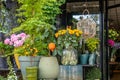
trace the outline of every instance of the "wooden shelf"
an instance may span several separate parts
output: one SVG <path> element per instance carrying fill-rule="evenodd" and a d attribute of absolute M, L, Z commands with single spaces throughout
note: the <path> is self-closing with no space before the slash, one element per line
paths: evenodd
<path fill-rule="evenodd" d="M 120 70 L 113 70 L 114 73 L 120 73 Z"/>
<path fill-rule="evenodd" d="M 109 62 L 110 65 L 115 65 L 120 64 L 119 62 Z"/>

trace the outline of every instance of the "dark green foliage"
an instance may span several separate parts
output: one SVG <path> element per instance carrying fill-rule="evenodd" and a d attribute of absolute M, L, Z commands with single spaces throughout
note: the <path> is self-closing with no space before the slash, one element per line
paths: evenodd
<path fill-rule="evenodd" d="M 5 56 L 11 55 L 13 50 L 13 46 L 4 44 L 3 42 L 0 42 L 0 53 L 4 55 Z"/>
<path fill-rule="evenodd" d="M 90 69 L 89 69 L 86 75 L 86 80 L 91 80 L 100 79 L 101 77 L 101 72 L 99 68 L 98 67 L 94 67 Z"/>

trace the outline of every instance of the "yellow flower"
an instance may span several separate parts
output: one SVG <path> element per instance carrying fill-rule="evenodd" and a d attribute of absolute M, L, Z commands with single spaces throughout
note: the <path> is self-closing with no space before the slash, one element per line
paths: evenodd
<path fill-rule="evenodd" d="M 56 39 L 58 37 L 58 33 L 56 33 L 55 35 Z"/>
<path fill-rule="evenodd" d="M 33 49 L 30 49 L 30 51 L 33 51 Z"/>
<path fill-rule="evenodd" d="M 80 31 L 79 30 L 79 34 L 82 34 L 84 32 Z"/>
<path fill-rule="evenodd" d="M 35 53 L 31 56 L 36 56 L 36 53 Z"/>
<path fill-rule="evenodd" d="M 25 55 L 29 55 L 29 52 L 25 52 Z"/>
<path fill-rule="evenodd" d="M 79 36 L 79 33 L 76 33 L 76 36 Z"/>
<path fill-rule="evenodd" d="M 73 30 L 69 30 L 69 34 L 74 34 L 74 31 Z"/>
<path fill-rule="evenodd" d="M 27 48 L 29 45 L 30 44 L 27 44 Z"/>

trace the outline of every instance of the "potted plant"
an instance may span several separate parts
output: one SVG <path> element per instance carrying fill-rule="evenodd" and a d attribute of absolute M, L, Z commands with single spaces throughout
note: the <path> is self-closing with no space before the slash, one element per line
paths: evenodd
<path fill-rule="evenodd" d="M 57 39 L 56 44 L 57 42 L 57 46 L 54 52 L 54 54 L 58 54 L 62 56 L 61 63 L 64 65 L 76 65 L 78 61 L 78 58 L 77 51 L 76 51 L 79 41 L 81 38 L 82 31 L 80 30 L 75 29 L 71 29 L 69 26 L 67 29 L 59 30 L 58 33 L 57 31 L 55 35 Z"/>
<path fill-rule="evenodd" d="M 80 56 L 80 64 L 87 64 L 88 63 L 89 53 L 87 49 L 86 48 L 85 40 L 83 39 L 81 39 L 81 43 L 82 42 L 80 46 L 79 44 L 80 48 L 79 46 L 79 52 L 81 53 Z"/>
<path fill-rule="evenodd" d="M 95 53 L 97 49 L 99 43 L 99 39 L 95 37 L 91 37 L 93 38 L 88 38 L 85 43 L 86 43 L 87 48 L 90 53 L 89 58 L 89 64 L 93 65 L 94 63 L 95 65 L 95 60 L 96 54 Z"/>
<path fill-rule="evenodd" d="M 101 72 L 99 68 L 97 67 L 93 67 L 91 68 L 87 71 L 85 79 L 88 80 L 100 80 L 101 78 Z"/>
<path fill-rule="evenodd" d="M 25 50 L 29 50 L 30 53 L 31 48 L 34 48 L 34 46 L 37 50 L 38 55 L 47 56 L 48 56 L 49 51 L 48 48 L 48 44 L 53 41 L 53 43 L 55 39 L 54 38 L 55 27 L 54 25 L 56 16 L 61 13 L 61 11 L 59 7 L 66 1 L 64 0 L 38 0 L 36 1 L 32 0 L 24 1 L 18 0 L 18 2 L 20 5 L 19 9 L 17 10 L 18 12 L 17 17 L 18 15 L 18 21 L 20 24 L 20 25 L 12 30 L 11 33 L 22 32 L 20 31 L 27 33 L 25 34 L 29 34 L 31 37 L 30 39 L 26 41 L 22 47 L 17 49 L 18 53 L 21 50 L 23 50 L 24 53 Z M 25 54 L 27 55 L 28 56 L 33 55 L 33 53 L 31 54 L 26 53 L 23 55 L 25 56 Z M 36 51 L 35 49 L 34 51 Z M 22 66 L 24 66 L 23 64 Z"/>
<path fill-rule="evenodd" d="M 119 34 L 116 30 L 112 29 L 109 29 L 108 34 L 108 39 L 109 37 L 108 42 L 109 50 L 110 54 L 109 52 L 110 57 L 110 61 L 115 61 L 115 54 L 117 50 L 119 47 L 120 46 L 116 44 L 119 44 L 117 42 L 117 38 L 119 35 Z"/>
<path fill-rule="evenodd" d="M 15 48 L 11 51 L 14 51 L 10 54 L 14 54 L 17 65 L 20 70 L 21 67 L 21 71 L 23 75 L 23 78 L 24 80 L 26 75 L 25 70 L 28 65 L 29 66 L 37 66 L 39 62 L 40 57 L 39 56 L 33 57 L 32 56 L 34 56 L 38 53 L 37 48 L 35 48 L 32 42 L 32 40 L 30 36 L 31 35 L 28 35 L 22 32 L 22 33 L 15 34 L 11 34 L 9 37 L 4 40 L 4 42 L 6 45 L 10 45 Z M 19 62 L 18 59 L 18 54 L 20 56 L 19 58 Z M 25 57 L 28 56 L 30 57 Z M 20 60 L 20 65 L 19 63 Z M 30 58 L 32 57 L 32 59 Z"/>
<path fill-rule="evenodd" d="M 35 65 L 38 69 L 39 59 L 40 61 L 40 56 L 38 56 L 38 52 L 39 52 L 37 48 L 35 47 L 34 42 L 30 36 L 29 35 L 25 35 L 24 34 L 24 38 L 21 37 L 21 39 L 17 38 L 20 39 L 18 41 L 16 40 L 17 41 L 17 45 L 16 46 L 18 47 L 15 47 L 13 53 L 18 55 L 17 56 L 15 59 L 17 60 L 16 62 L 18 63 L 18 67 L 19 65 L 23 76 L 23 79 L 26 79 L 26 68 L 29 67 L 35 67 Z M 23 42 L 20 42 L 20 40 L 21 40 L 24 39 Z M 18 62 L 17 58 L 18 60 L 19 58 L 20 65 Z M 26 39 L 25 37 L 26 36 Z"/>
<path fill-rule="evenodd" d="M 53 52 L 56 47 L 55 43 L 52 42 L 48 44 L 48 48 L 49 52 L 48 56 L 43 56 L 40 58 L 39 69 L 40 76 L 38 77 L 45 79 L 56 79 L 58 77 L 59 73 L 59 66 L 57 58 L 56 59 L 55 54 L 53 57 Z"/>

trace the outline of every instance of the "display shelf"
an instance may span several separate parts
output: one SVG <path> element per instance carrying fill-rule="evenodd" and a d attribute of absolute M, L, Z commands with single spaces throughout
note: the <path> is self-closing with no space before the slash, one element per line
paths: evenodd
<path fill-rule="evenodd" d="M 81 64 L 77 65 L 71 66 L 73 65 L 69 66 L 71 65 L 60 65 L 60 73 L 58 79 L 59 80 L 86 80 L 84 79 L 85 73 L 84 75 L 85 72 L 84 71 L 86 67 L 93 67 L 97 65 L 91 65 L 85 64 L 87 65 L 79 65 Z"/>

